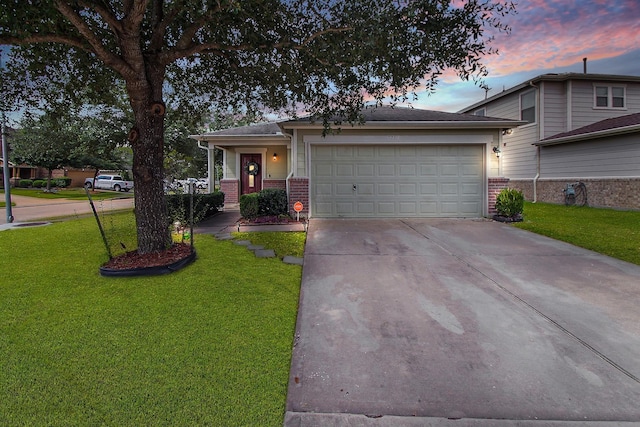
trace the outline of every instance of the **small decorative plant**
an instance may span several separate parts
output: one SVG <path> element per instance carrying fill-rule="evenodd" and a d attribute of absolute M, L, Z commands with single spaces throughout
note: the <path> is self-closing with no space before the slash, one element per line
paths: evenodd
<path fill-rule="evenodd" d="M 524 207 L 524 197 L 521 191 L 516 189 L 505 188 L 497 195 L 495 207 L 497 212 L 497 216 L 507 218 L 512 221 L 517 221 L 522 219 L 522 214 Z"/>

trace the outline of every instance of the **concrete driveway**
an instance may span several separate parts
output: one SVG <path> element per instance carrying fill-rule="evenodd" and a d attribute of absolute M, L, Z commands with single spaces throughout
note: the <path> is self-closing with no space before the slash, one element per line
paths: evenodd
<path fill-rule="evenodd" d="M 311 220 L 305 254 L 300 304 L 287 403 L 286 426 L 370 426 L 565 425 L 640 425 L 640 267 L 488 220 L 413 219 L 409 220 L 316 220 Z"/>

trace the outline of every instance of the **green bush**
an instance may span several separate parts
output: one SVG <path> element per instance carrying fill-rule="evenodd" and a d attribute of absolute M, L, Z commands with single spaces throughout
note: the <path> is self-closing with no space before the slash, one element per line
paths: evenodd
<path fill-rule="evenodd" d="M 259 216 L 269 216 L 288 215 L 288 200 L 286 191 L 281 189 L 264 189 L 258 193 Z"/>
<path fill-rule="evenodd" d="M 259 193 L 253 193 L 249 194 L 241 195 L 240 200 L 240 212 L 242 217 L 247 219 L 251 219 L 256 218 L 259 214 Z"/>
<path fill-rule="evenodd" d="M 29 179 L 20 179 L 18 185 L 21 188 L 27 188 L 32 187 L 33 183 L 33 181 Z"/>
<path fill-rule="evenodd" d="M 194 222 L 196 223 L 218 212 L 224 204 L 224 193 L 220 192 L 215 192 L 210 194 L 202 194 L 198 193 L 193 195 L 193 206 L 194 210 L 193 214 Z M 172 223 L 178 221 L 187 224 L 190 219 L 190 194 L 167 194 L 166 198 L 169 215 Z"/>
<path fill-rule="evenodd" d="M 498 195 L 496 198 L 496 202 L 495 207 L 498 215 L 511 218 L 515 217 L 523 213 L 524 205 L 524 197 L 521 191 L 516 189 L 504 188 Z"/>
<path fill-rule="evenodd" d="M 56 187 L 63 188 L 69 187 L 71 183 L 71 178 L 65 177 L 60 177 L 53 180 L 51 185 Z"/>
<path fill-rule="evenodd" d="M 41 188 L 46 186 L 46 180 L 38 179 L 37 179 L 32 182 L 32 186 L 35 188 Z"/>

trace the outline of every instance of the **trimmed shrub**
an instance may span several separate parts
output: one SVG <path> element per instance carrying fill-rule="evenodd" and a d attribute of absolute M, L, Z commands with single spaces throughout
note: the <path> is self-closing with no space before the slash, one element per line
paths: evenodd
<path fill-rule="evenodd" d="M 27 188 L 32 187 L 33 183 L 33 181 L 29 179 L 20 179 L 18 185 L 21 188 Z"/>
<path fill-rule="evenodd" d="M 242 217 L 247 219 L 251 219 L 255 218 L 259 215 L 260 211 L 259 206 L 259 193 L 252 193 L 250 194 L 241 195 L 239 202 L 240 202 L 240 212 Z"/>
<path fill-rule="evenodd" d="M 194 194 L 193 199 L 193 204 L 194 212 L 193 211 L 194 224 L 218 212 L 220 208 L 224 205 L 224 193 L 220 192 L 215 192 L 210 194 Z M 190 218 L 190 194 L 170 194 L 165 196 L 166 198 L 168 211 L 172 222 L 179 221 L 185 224 L 189 222 Z"/>
<path fill-rule="evenodd" d="M 498 215 L 510 218 L 513 218 L 522 214 L 524 207 L 524 199 L 523 194 L 520 190 L 507 188 L 503 188 L 496 198 L 496 202 L 495 207 Z"/>
<path fill-rule="evenodd" d="M 71 183 L 72 179 L 68 177 L 61 177 L 52 180 L 52 184 L 50 185 L 55 186 L 61 188 L 68 188 Z"/>
<path fill-rule="evenodd" d="M 259 216 L 275 216 L 288 214 L 288 200 L 286 191 L 282 189 L 264 189 L 258 193 Z"/>
<path fill-rule="evenodd" d="M 46 186 L 46 181 L 47 180 L 37 179 L 33 181 L 32 186 L 35 188 L 41 188 Z"/>

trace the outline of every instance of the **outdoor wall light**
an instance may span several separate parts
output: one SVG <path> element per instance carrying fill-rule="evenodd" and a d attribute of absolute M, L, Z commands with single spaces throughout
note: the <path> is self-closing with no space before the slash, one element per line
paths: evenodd
<path fill-rule="evenodd" d="M 494 146 L 492 150 L 493 150 L 493 151 L 496 155 L 497 158 L 500 158 L 501 152 L 500 148 L 496 146 Z"/>
<path fill-rule="evenodd" d="M 513 133 L 513 129 L 509 128 L 510 129 L 503 129 L 502 134 L 503 135 L 511 135 Z"/>
<path fill-rule="evenodd" d="M 273 157 L 273 161 L 277 161 L 277 157 L 278 157 L 277 153 L 274 152 Z"/>

